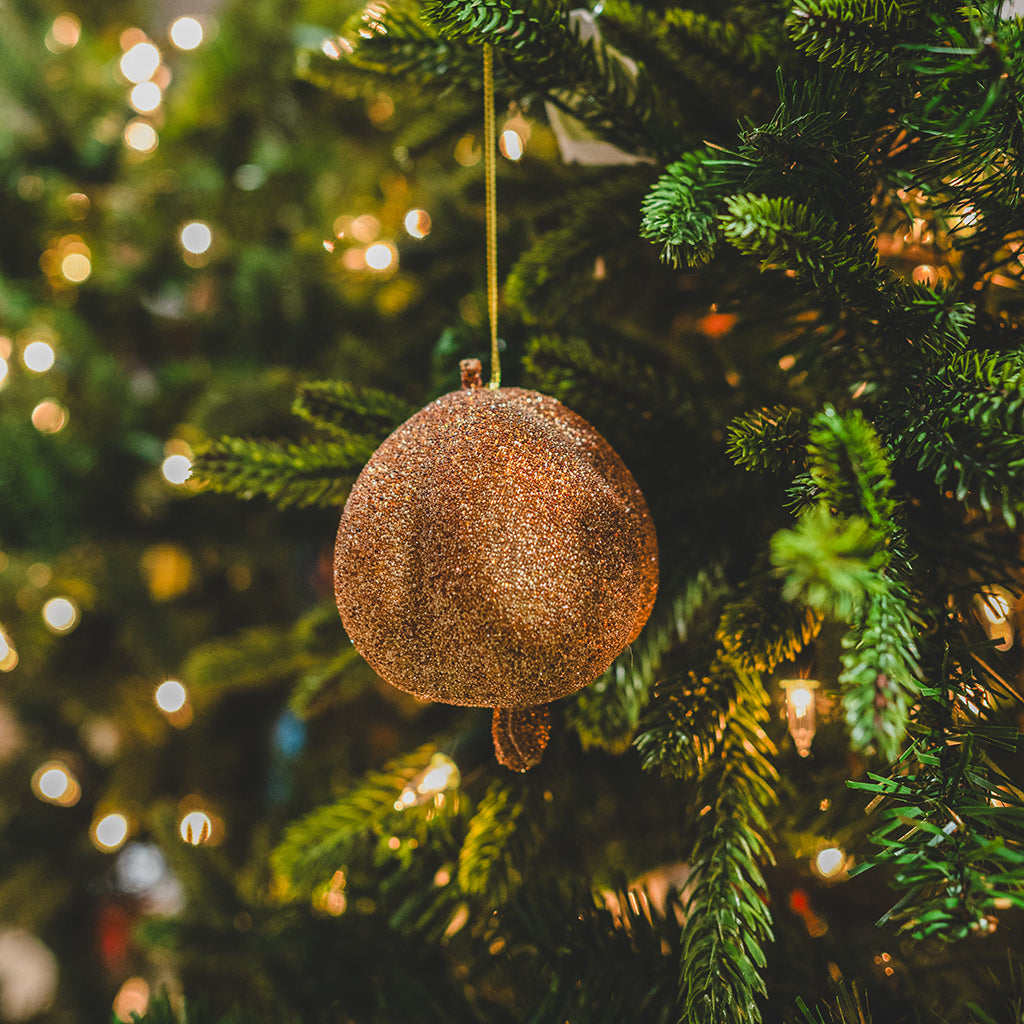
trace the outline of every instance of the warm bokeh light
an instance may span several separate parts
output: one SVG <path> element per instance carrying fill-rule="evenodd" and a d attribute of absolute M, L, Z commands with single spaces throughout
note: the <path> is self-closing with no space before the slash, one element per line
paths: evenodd
<path fill-rule="evenodd" d="M 134 110 L 141 114 L 151 113 L 159 107 L 162 101 L 162 92 L 159 86 L 153 81 L 147 81 L 134 86 L 129 96 L 129 101 Z"/>
<path fill-rule="evenodd" d="M 167 481 L 175 485 L 181 485 L 187 482 L 191 475 L 192 467 L 190 458 L 182 454 L 173 454 L 164 459 L 161 468 L 162 474 Z"/>
<path fill-rule="evenodd" d="M 815 869 L 824 878 L 828 879 L 837 877 L 844 870 L 846 858 L 842 850 L 835 847 L 828 847 L 818 852 L 814 862 Z"/>
<path fill-rule="evenodd" d="M 517 161 L 521 159 L 525 150 L 524 140 L 515 129 L 509 128 L 503 131 L 499 138 L 499 148 L 502 154 L 510 160 Z"/>
<path fill-rule="evenodd" d="M 809 756 L 816 731 L 816 708 L 815 691 L 819 684 L 814 680 L 791 679 L 780 681 L 786 695 L 786 707 L 788 730 L 794 741 L 797 751 L 801 757 Z"/>
<path fill-rule="evenodd" d="M 126 980 L 119 989 L 113 1001 L 112 1010 L 117 1020 L 129 1024 L 138 1017 L 144 1016 L 148 1008 L 150 995 L 150 987 L 143 977 L 133 977 Z"/>
<path fill-rule="evenodd" d="M 180 823 L 180 833 L 182 840 L 190 845 L 197 846 L 207 841 L 210 837 L 212 826 L 211 818 L 204 811 L 194 810 L 184 815 Z"/>
<path fill-rule="evenodd" d="M 120 62 L 120 69 L 125 78 L 130 82 L 137 84 L 150 80 L 160 66 L 161 56 L 156 46 L 149 42 L 138 42 L 133 45 L 123 55 Z"/>
<path fill-rule="evenodd" d="M 202 25 L 196 18 L 189 16 L 184 16 L 176 19 L 170 26 L 169 35 L 172 44 L 179 49 L 186 51 L 195 49 L 203 42 L 204 32 Z"/>
<path fill-rule="evenodd" d="M 53 399 L 45 399 L 37 404 L 31 413 L 31 421 L 33 425 L 40 433 L 53 434 L 63 429 L 67 422 L 67 411 L 60 403 Z"/>
<path fill-rule="evenodd" d="M 476 165 L 482 158 L 482 151 L 474 135 L 469 133 L 460 139 L 456 145 L 453 154 L 456 161 L 464 167 L 470 167 Z"/>
<path fill-rule="evenodd" d="M 139 118 L 129 122 L 124 131 L 124 140 L 126 145 L 134 151 L 145 154 L 153 151 L 157 148 L 159 141 L 156 129 L 146 120 Z"/>
<path fill-rule="evenodd" d="M 420 209 L 412 209 L 407 212 L 404 219 L 404 227 L 406 231 L 411 237 L 419 239 L 425 238 L 431 231 L 432 224 L 430 215 L 427 211 Z"/>
<path fill-rule="evenodd" d="M 18 661 L 18 656 L 17 652 L 9 638 L 2 628 L 0 628 L 0 671 L 9 672 L 13 670 L 17 665 Z"/>
<path fill-rule="evenodd" d="M 374 241 L 379 235 L 381 228 L 380 220 L 371 214 L 363 214 L 351 220 L 347 227 L 348 232 L 357 242 L 368 243 Z M 335 222 L 336 226 L 344 219 L 340 218 Z M 338 237 L 342 237 L 339 232 Z"/>
<path fill-rule="evenodd" d="M 58 15 L 54 20 L 46 41 L 47 47 L 53 52 L 72 48 L 78 44 L 81 36 L 81 24 L 79 18 L 72 13 L 65 12 Z"/>
<path fill-rule="evenodd" d="M 61 273 L 68 282 L 76 284 L 84 282 L 91 275 L 92 267 L 90 257 L 82 252 L 71 252 L 64 256 L 61 262 Z"/>
<path fill-rule="evenodd" d="M 206 223 L 199 221 L 193 221 L 184 225 L 180 232 L 180 240 L 183 248 L 188 252 L 195 255 L 199 255 L 208 251 L 212 244 L 213 237 L 211 229 Z"/>
<path fill-rule="evenodd" d="M 40 799 L 58 806 L 69 807 L 77 803 L 81 795 L 81 790 L 78 782 L 68 767 L 60 761 L 50 761 L 40 766 L 32 776 L 31 785 L 34 793 Z"/>
<path fill-rule="evenodd" d="M 154 694 L 154 699 L 158 708 L 166 713 L 171 714 L 178 712 L 185 706 L 187 699 L 187 693 L 184 686 L 178 680 L 167 680 L 157 687 Z"/>
<path fill-rule="evenodd" d="M 1010 613 L 1010 604 L 1006 596 L 1000 593 L 990 592 L 983 595 L 982 607 L 985 615 L 991 623 L 998 624 L 1006 621 Z"/>
<path fill-rule="evenodd" d="M 392 268 L 397 261 L 397 253 L 393 246 L 384 242 L 377 242 L 367 248 L 364 255 L 366 265 L 375 271 L 382 271 Z"/>
<path fill-rule="evenodd" d="M 42 341 L 34 341 L 27 345 L 22 354 L 22 359 L 26 367 L 34 372 L 40 373 L 45 372 L 52 368 L 55 362 L 55 353 L 53 348 L 49 343 Z"/>
<path fill-rule="evenodd" d="M 2 387 L 6 384 L 9 373 L 9 365 L 6 359 L 0 356 L 0 387 Z"/>
<path fill-rule="evenodd" d="M 65 633 L 70 631 L 77 625 L 80 615 L 77 605 L 69 598 L 61 596 L 52 598 L 45 603 L 42 610 L 42 616 L 47 627 L 54 633 Z"/>
<path fill-rule="evenodd" d="M 426 768 L 411 780 L 403 789 L 394 805 L 396 811 L 424 803 L 439 796 L 446 790 L 458 787 L 462 777 L 455 762 L 442 753 L 435 753 Z"/>
<path fill-rule="evenodd" d="M 123 814 L 115 812 L 107 814 L 95 822 L 92 829 L 92 837 L 96 846 L 106 852 L 111 852 L 120 848 L 128 837 L 128 821 Z"/>

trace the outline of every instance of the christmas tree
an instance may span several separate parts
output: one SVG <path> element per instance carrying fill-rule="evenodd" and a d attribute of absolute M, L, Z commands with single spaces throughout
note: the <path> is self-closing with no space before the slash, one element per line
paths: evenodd
<path fill-rule="evenodd" d="M 262 0 L 207 10 L 25 0 L 0 10 L 0 165 L 5 226 L 0 248 L 0 1020 L 291 1021 L 668 1022 L 999 1022 L 1024 1019 L 1024 768 L 1021 761 L 1024 461 L 1022 356 L 1024 25 L 1004 3 L 822 1 L 717 3 L 398 0 L 360 4 Z M 498 313 L 503 384 L 558 398 L 611 442 L 644 494 L 658 537 L 659 593 L 643 630 L 595 681 L 551 703 L 544 757 L 523 773 L 496 762 L 488 709 L 419 700 L 378 677 L 344 632 L 331 582 L 337 518 L 364 465 L 399 424 L 459 384 L 459 361 L 487 358 Z M 412 581 L 418 595 L 458 569 L 442 561 Z"/>

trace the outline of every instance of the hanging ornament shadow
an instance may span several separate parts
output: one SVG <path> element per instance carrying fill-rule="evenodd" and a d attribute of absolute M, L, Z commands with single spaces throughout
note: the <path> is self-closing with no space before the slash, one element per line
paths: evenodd
<path fill-rule="evenodd" d="M 590 424 L 553 398 L 521 388 L 484 388 L 477 359 L 462 362 L 462 387 L 437 399 L 405 422 L 381 444 L 359 475 L 341 515 L 335 551 L 334 582 L 340 616 L 355 647 L 384 680 L 418 697 L 455 705 L 495 708 L 493 736 L 499 762 L 523 772 L 539 761 L 549 733 L 546 704 L 572 693 L 596 679 L 639 634 L 653 607 L 659 577 L 656 533 L 642 493 L 620 457 Z"/>

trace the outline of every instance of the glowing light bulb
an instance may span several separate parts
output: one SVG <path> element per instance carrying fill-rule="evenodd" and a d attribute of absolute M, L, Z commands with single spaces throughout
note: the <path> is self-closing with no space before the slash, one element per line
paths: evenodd
<path fill-rule="evenodd" d="M 202 25 L 196 18 L 189 16 L 184 16 L 176 19 L 171 25 L 169 31 L 169 36 L 173 45 L 179 49 L 186 51 L 195 49 L 203 42 L 204 32 Z"/>
<path fill-rule="evenodd" d="M 69 632 L 77 625 L 80 615 L 77 605 L 70 599 L 66 597 L 54 597 L 45 603 L 42 610 L 42 616 L 46 625 L 52 632 L 60 634 Z"/>
<path fill-rule="evenodd" d="M 13 670 L 18 664 L 18 655 L 16 650 L 4 630 L 0 627 L 0 671 L 9 672 Z"/>
<path fill-rule="evenodd" d="M 212 826 L 211 818 L 203 811 L 195 810 L 184 815 L 180 823 L 180 833 L 182 840 L 190 845 L 197 846 L 207 841 L 210 837 Z"/>
<path fill-rule="evenodd" d="M 55 353 L 53 348 L 49 343 L 42 341 L 35 341 L 28 344 L 23 351 L 22 358 L 26 367 L 34 372 L 40 373 L 45 372 L 52 368 L 55 362 Z"/>
<path fill-rule="evenodd" d="M 841 849 L 834 847 L 829 847 L 819 851 L 815 858 L 814 864 L 815 868 L 820 875 L 827 879 L 835 878 L 842 873 L 845 867 L 846 857 Z"/>
<path fill-rule="evenodd" d="M 211 246 L 213 238 L 211 228 L 202 221 L 192 221 L 183 226 L 180 232 L 180 240 L 183 247 L 186 251 L 194 255 L 199 255 L 207 252 Z"/>
<path fill-rule="evenodd" d="M 123 54 L 119 65 L 122 73 L 128 81 L 137 84 L 151 79 L 161 64 L 161 55 L 156 46 L 149 42 L 138 42 L 131 46 L 129 50 Z"/>
<path fill-rule="evenodd" d="M 144 119 L 138 118 L 129 122 L 124 131 L 124 140 L 126 145 L 134 151 L 145 154 L 152 152 L 157 148 L 159 141 L 157 133 L 153 125 Z"/>
<path fill-rule="evenodd" d="M 153 81 L 146 81 L 134 86 L 129 97 L 130 104 L 139 113 L 151 113 L 159 107 L 162 101 L 162 92 L 159 86 Z"/>
<path fill-rule="evenodd" d="M 112 1004 L 113 1013 L 117 1020 L 127 1024 L 145 1015 L 148 1008 L 150 996 L 150 987 L 143 977 L 133 977 L 126 980 L 119 989 Z"/>
<path fill-rule="evenodd" d="M 114 851 L 121 847 L 127 838 L 128 834 L 128 821 L 123 814 L 115 812 L 106 815 L 95 822 L 92 829 L 92 837 L 95 845 L 103 851 L 110 852 Z"/>
<path fill-rule="evenodd" d="M 161 472 L 167 481 L 175 485 L 181 485 L 187 482 L 191 475 L 192 465 L 188 456 L 181 454 L 173 454 L 164 459 L 161 468 Z"/>
<path fill-rule="evenodd" d="M 1004 587 L 990 586 L 974 597 L 974 606 L 984 631 L 997 648 L 1007 650 L 1014 642 L 1015 627 L 1013 620 L 1013 597 Z"/>
<path fill-rule="evenodd" d="M 43 434 L 54 434 L 63 429 L 67 422 L 67 410 L 54 399 L 45 399 L 36 405 L 31 414 L 31 421 L 34 427 Z"/>
<path fill-rule="evenodd" d="M 500 150 L 505 157 L 513 161 L 517 161 L 521 159 L 524 154 L 525 148 L 524 141 L 517 131 L 510 128 L 504 130 L 501 134 L 499 140 L 499 146 Z"/>
<path fill-rule="evenodd" d="M 389 243 L 378 242 L 369 246 L 365 252 L 365 261 L 367 266 L 376 271 L 383 271 L 391 268 L 397 260 L 397 252 Z"/>
<path fill-rule="evenodd" d="M 462 779 L 456 763 L 442 753 L 435 753 L 426 767 L 411 780 L 403 789 L 394 805 L 397 811 L 416 805 L 422 804 L 441 795 L 445 790 L 457 787 Z"/>
<path fill-rule="evenodd" d="M 809 756 L 813 739 L 816 731 L 815 697 L 814 692 L 819 686 L 815 680 L 790 679 L 781 681 L 781 685 L 786 693 L 786 703 L 788 728 L 796 746 L 798 754 L 802 757 Z"/>
<path fill-rule="evenodd" d="M 414 238 L 421 239 L 425 237 L 430 233 L 432 225 L 430 215 L 425 210 L 419 209 L 412 209 L 405 214 L 404 223 L 404 228 L 409 235 Z"/>
<path fill-rule="evenodd" d="M 65 764 L 59 761 L 50 761 L 40 766 L 33 775 L 31 783 L 35 795 L 41 800 L 63 807 L 70 807 L 77 803 L 81 795 L 81 790 L 77 780 Z"/>
<path fill-rule="evenodd" d="M 0 356 L 0 388 L 7 382 L 7 380 L 9 373 L 9 365 L 6 359 Z"/>
<path fill-rule="evenodd" d="M 48 47 L 52 50 L 61 50 L 73 48 L 79 42 L 81 33 L 81 24 L 77 16 L 71 13 L 66 12 L 57 16 L 52 24 L 47 41 Z M 48 45 L 51 38 L 55 46 Z"/>
<path fill-rule="evenodd" d="M 61 262 L 61 273 L 68 282 L 76 284 L 84 282 L 91 274 L 92 267 L 90 257 L 82 252 L 71 252 L 64 256 Z"/>
<path fill-rule="evenodd" d="M 155 703 L 164 713 L 173 714 L 178 712 L 185 706 L 187 699 L 187 693 L 184 686 L 178 680 L 167 680 L 157 687 L 154 694 Z"/>

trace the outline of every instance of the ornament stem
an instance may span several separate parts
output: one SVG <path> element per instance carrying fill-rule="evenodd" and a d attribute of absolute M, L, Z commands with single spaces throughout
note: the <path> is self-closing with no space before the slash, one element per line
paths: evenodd
<path fill-rule="evenodd" d="M 499 389 L 501 375 L 498 336 L 497 219 L 496 178 L 496 152 L 497 144 L 494 102 L 493 48 L 491 44 L 483 44 L 484 111 L 484 146 L 485 168 L 488 314 L 491 340 L 491 374 L 488 386 L 492 389 Z"/>

